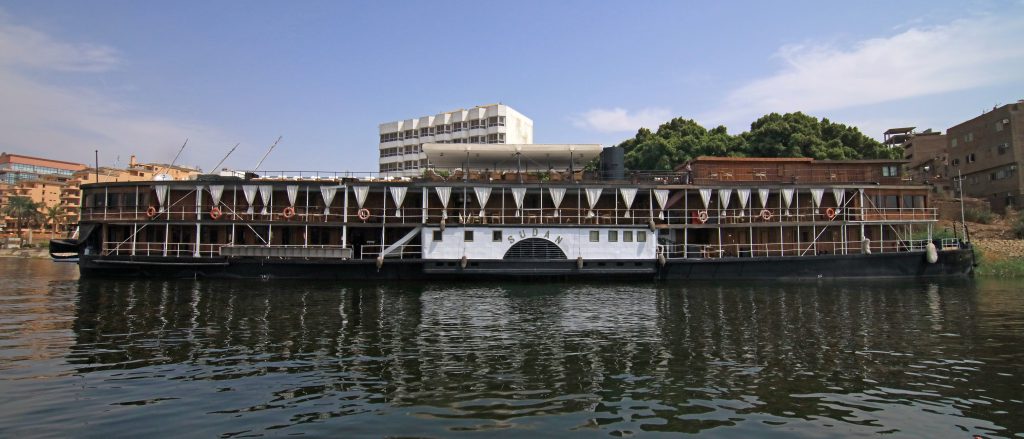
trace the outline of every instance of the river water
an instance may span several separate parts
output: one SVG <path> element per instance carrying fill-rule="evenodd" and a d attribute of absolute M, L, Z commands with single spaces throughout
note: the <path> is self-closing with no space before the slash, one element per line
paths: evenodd
<path fill-rule="evenodd" d="M 0 437 L 95 437 L 414 436 L 421 437 L 486 436 L 545 437 L 703 434 L 714 437 L 835 437 L 866 436 L 952 438 L 1024 436 L 1024 292 L 1019 281 L 990 280 L 929 282 L 622 284 L 343 284 L 323 282 L 244 281 L 78 280 L 76 266 L 41 260 L 0 259 Z"/>

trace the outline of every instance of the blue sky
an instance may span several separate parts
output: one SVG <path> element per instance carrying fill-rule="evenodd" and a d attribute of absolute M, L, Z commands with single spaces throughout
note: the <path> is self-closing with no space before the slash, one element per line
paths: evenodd
<path fill-rule="evenodd" d="M 496 102 L 507 103 L 534 120 L 536 143 L 616 143 L 632 136 L 641 125 L 652 128 L 674 116 L 692 118 L 709 128 L 722 123 L 732 132 L 744 131 L 760 114 L 798 110 L 856 126 L 877 139 L 886 128 L 898 126 L 944 129 L 996 105 L 1024 99 L 1024 1 L 707 2 L 657 1 L 611 2 L 582 1 L 448 2 L 333 1 L 263 2 L 4 1 L 0 11 L 0 150 L 90 163 L 97 148 L 104 166 L 135 153 L 144 161 L 169 162 L 186 137 L 190 142 L 179 162 L 209 169 L 236 143 L 242 143 L 226 165 L 251 169 L 278 135 L 285 137 L 262 169 L 376 171 L 378 123 Z"/>

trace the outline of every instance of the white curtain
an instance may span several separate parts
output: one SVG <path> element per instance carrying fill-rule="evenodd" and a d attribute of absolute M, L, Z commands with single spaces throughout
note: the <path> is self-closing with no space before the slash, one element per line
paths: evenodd
<path fill-rule="evenodd" d="M 451 187 L 435 187 L 436 192 L 443 206 L 442 219 L 447 219 L 447 213 L 446 209 L 449 203 L 451 191 Z"/>
<path fill-rule="evenodd" d="M 741 207 L 739 216 L 741 217 L 745 216 L 745 210 L 747 206 L 750 194 L 750 189 L 737 189 L 737 194 Z"/>
<path fill-rule="evenodd" d="M 367 197 L 369 188 L 366 186 L 354 186 L 353 191 L 356 197 L 356 201 L 359 209 L 362 209 Z"/>
<path fill-rule="evenodd" d="M 790 216 L 789 208 L 792 203 L 794 193 L 794 189 L 790 188 L 782 189 L 782 192 L 781 192 L 784 204 L 785 204 L 785 215 Z"/>
<path fill-rule="evenodd" d="M 526 188 L 520 187 L 515 188 L 511 188 L 512 192 L 516 205 L 517 210 L 516 213 L 516 217 L 521 216 L 521 210 L 523 202 L 525 196 Z"/>
<path fill-rule="evenodd" d="M 393 200 L 396 205 L 396 217 L 401 217 L 401 207 L 404 201 L 407 191 L 407 187 L 401 186 L 393 186 L 389 188 Z"/>
<path fill-rule="evenodd" d="M 254 209 L 253 205 L 254 203 L 257 190 L 257 186 L 253 185 L 242 185 L 243 192 L 248 206 L 246 213 L 250 215 L 254 213 Z"/>
<path fill-rule="evenodd" d="M 654 190 L 654 196 L 660 208 L 658 218 L 664 221 L 664 210 L 666 206 L 669 194 L 669 190 Z"/>
<path fill-rule="evenodd" d="M 262 200 L 263 206 L 261 212 L 264 215 L 268 214 L 268 207 L 271 203 L 272 189 L 272 185 L 259 185 L 259 193 Z"/>
<path fill-rule="evenodd" d="M 712 192 L 713 189 L 703 188 L 698 190 L 699 191 L 704 208 L 706 209 L 708 208 Z"/>
<path fill-rule="evenodd" d="M 332 203 L 335 196 L 338 188 L 336 187 L 321 186 L 320 189 L 321 193 L 325 206 L 324 215 L 329 215 L 329 208 Z"/>
<path fill-rule="evenodd" d="M 549 188 L 549 194 L 553 202 L 553 204 L 556 210 L 554 216 L 559 218 L 560 214 L 559 208 L 565 193 L 565 188 L 554 188 Z"/>
<path fill-rule="evenodd" d="M 288 185 L 286 188 L 286 192 L 288 200 L 290 206 L 294 208 L 296 202 L 299 185 Z"/>
<path fill-rule="evenodd" d="M 486 213 L 485 208 L 490 196 L 491 192 L 491 187 L 475 187 L 474 190 L 477 199 L 480 205 L 480 217 L 484 217 Z"/>
<path fill-rule="evenodd" d="M 824 189 L 810 189 L 815 209 L 816 208 L 820 207 L 824 191 Z"/>
<path fill-rule="evenodd" d="M 762 207 L 766 209 L 767 205 L 769 194 L 769 189 L 758 189 L 758 196 Z"/>
<path fill-rule="evenodd" d="M 729 204 L 731 199 L 732 189 L 719 189 L 718 193 L 720 205 L 722 210 L 728 209 Z"/>
<path fill-rule="evenodd" d="M 215 207 L 219 206 L 220 202 L 222 198 L 224 187 L 223 185 L 210 185 L 208 189 L 211 195 L 213 206 Z"/>
<path fill-rule="evenodd" d="M 602 188 L 586 188 L 586 194 L 589 206 L 588 217 L 593 217 L 594 215 L 593 210 L 597 203 L 602 192 Z"/>
<path fill-rule="evenodd" d="M 835 198 L 838 208 L 842 208 L 844 204 L 845 198 L 845 189 L 839 188 L 833 188 L 833 194 Z"/>
<path fill-rule="evenodd" d="M 169 186 L 165 185 L 155 185 L 154 188 L 156 195 L 159 207 L 159 212 L 165 212 L 165 204 L 167 200 L 167 196 L 169 191 Z"/>
<path fill-rule="evenodd" d="M 630 218 L 630 212 L 631 206 L 635 198 L 637 192 L 637 188 L 620 188 L 620 194 L 624 202 L 626 209 L 624 216 L 626 218 Z"/>

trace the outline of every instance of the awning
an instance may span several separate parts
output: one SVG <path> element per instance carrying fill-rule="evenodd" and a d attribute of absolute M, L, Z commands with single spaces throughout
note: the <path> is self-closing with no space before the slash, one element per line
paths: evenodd
<path fill-rule="evenodd" d="M 597 144 L 449 144 L 427 143 L 422 146 L 430 164 L 440 168 L 448 168 L 514 170 L 521 164 L 523 170 L 569 169 L 571 164 L 573 169 L 581 169 L 590 161 L 598 157 L 603 146 Z"/>

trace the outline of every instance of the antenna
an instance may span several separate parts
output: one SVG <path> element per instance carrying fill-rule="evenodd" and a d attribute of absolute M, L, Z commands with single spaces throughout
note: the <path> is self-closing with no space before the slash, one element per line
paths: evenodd
<path fill-rule="evenodd" d="M 173 167 L 176 162 L 180 156 L 185 147 L 186 146 L 189 139 L 187 137 L 185 141 L 170 164 L 165 167 L 164 170 L 171 169 L 169 168 Z M 155 174 L 160 174 L 160 172 L 156 172 Z"/>
<path fill-rule="evenodd" d="M 240 144 L 241 143 L 236 143 L 236 144 L 222 159 L 218 164 L 213 167 L 211 172 L 217 172 L 220 167 L 224 162 L 235 150 Z"/>
<path fill-rule="evenodd" d="M 270 146 L 268 150 L 263 157 L 257 164 L 253 170 L 254 171 L 258 170 L 264 161 L 265 160 L 280 141 L 282 138 L 282 136 L 279 136 L 277 140 Z"/>

